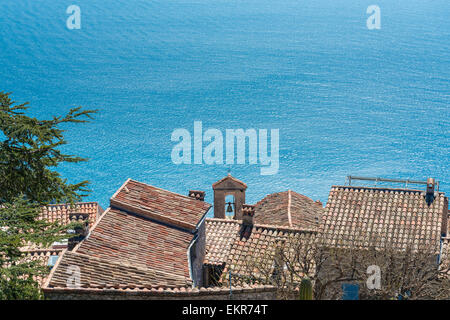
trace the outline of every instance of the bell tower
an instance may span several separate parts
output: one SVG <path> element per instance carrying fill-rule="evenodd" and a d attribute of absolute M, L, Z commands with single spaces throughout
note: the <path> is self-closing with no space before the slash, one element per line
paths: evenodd
<path fill-rule="evenodd" d="M 234 213 L 233 219 L 240 220 L 242 219 L 242 209 L 245 202 L 245 190 L 247 189 L 247 185 L 241 181 L 231 176 L 229 173 L 227 176 L 213 184 L 212 186 L 214 193 L 214 218 L 226 219 L 226 208 L 228 212 L 233 211 Z M 226 202 L 226 197 L 230 195 L 234 197 L 234 203 Z"/>

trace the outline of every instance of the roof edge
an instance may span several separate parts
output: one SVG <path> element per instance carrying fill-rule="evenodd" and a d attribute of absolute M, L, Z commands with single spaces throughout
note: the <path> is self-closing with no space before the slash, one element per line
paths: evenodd
<path fill-rule="evenodd" d="M 162 295 L 167 297 L 176 296 L 192 296 L 222 294 L 229 295 L 230 287 L 212 287 L 204 288 L 206 287 L 197 288 L 177 287 L 164 289 L 163 287 L 151 289 L 147 289 L 139 287 L 136 287 L 132 289 L 110 289 L 88 288 L 71 289 L 65 288 L 43 288 L 43 291 L 49 293 L 73 293 L 86 294 L 88 293 L 104 295 L 129 295 L 134 296 L 137 292 L 139 295 L 158 296 Z M 244 293 L 248 292 L 250 293 L 270 291 L 276 290 L 276 287 L 269 285 L 254 285 L 252 286 L 232 286 L 231 288 L 234 293 Z"/>
<path fill-rule="evenodd" d="M 129 178 L 119 187 L 119 188 L 112 196 L 110 199 L 110 200 L 116 197 L 120 192 L 126 185 L 126 184 L 133 179 Z"/>
<path fill-rule="evenodd" d="M 259 224 L 253 224 L 253 227 L 259 228 L 274 229 L 284 231 L 293 231 L 309 233 L 318 233 L 318 230 L 303 228 L 294 227 L 282 226 L 275 225 Z M 241 225 L 242 224 L 240 220 L 228 219 L 210 218 L 206 218 L 206 221 L 213 222 L 221 222 L 232 223 Z"/>
<path fill-rule="evenodd" d="M 124 210 L 127 213 L 132 213 L 145 218 L 146 217 L 171 226 L 183 229 L 191 233 L 195 232 L 197 225 L 165 216 L 152 212 L 148 210 L 144 209 L 119 201 L 115 199 L 111 199 L 110 202 L 112 209 L 116 208 L 120 210 Z"/>
<path fill-rule="evenodd" d="M 427 192 L 425 190 L 415 189 L 398 188 L 382 187 L 374 187 L 358 186 L 338 185 L 333 185 L 332 184 L 331 189 L 335 188 L 354 189 L 370 190 L 391 191 L 417 193 L 423 193 Z M 445 192 L 441 191 L 437 192 L 440 195 L 445 195 Z"/>
<path fill-rule="evenodd" d="M 157 189 L 162 191 L 171 193 L 185 198 L 191 200 L 196 201 L 200 201 L 210 205 L 210 206 L 212 205 L 207 202 L 203 201 L 192 198 L 192 197 L 168 190 L 163 188 L 157 187 L 153 185 L 139 181 L 129 178 L 127 181 L 127 182 L 132 181 L 136 183 L 145 185 L 149 187 Z M 120 192 L 116 192 L 113 196 L 114 197 Z M 125 186 L 126 184 L 122 185 Z"/>
<path fill-rule="evenodd" d="M 74 205 L 90 204 L 94 204 L 99 205 L 99 202 L 97 201 L 82 201 L 78 202 L 74 202 Z M 72 204 L 68 203 L 54 203 L 56 204 L 51 204 L 43 205 L 43 207 L 56 206 L 69 206 Z"/>
<path fill-rule="evenodd" d="M 47 288 L 54 274 L 62 259 L 64 255 L 67 251 L 67 249 L 64 249 L 61 254 L 58 258 L 55 264 L 49 274 L 45 282 L 42 287 L 42 289 L 43 289 Z"/>

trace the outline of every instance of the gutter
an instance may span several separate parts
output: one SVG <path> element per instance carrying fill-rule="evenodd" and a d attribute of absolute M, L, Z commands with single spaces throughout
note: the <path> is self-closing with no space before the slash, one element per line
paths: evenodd
<path fill-rule="evenodd" d="M 196 234 L 190 244 L 187 251 L 188 265 L 189 269 L 189 273 L 190 277 L 192 280 L 192 287 L 193 289 L 196 285 L 195 280 L 193 277 L 193 268 L 191 258 L 191 253 L 192 247 L 195 243 L 198 238 L 198 234 Z"/>
<path fill-rule="evenodd" d="M 204 225 L 206 218 L 206 216 L 212 206 L 210 206 L 198 223 L 196 225 L 194 233 L 194 237 L 191 242 L 187 250 L 188 263 L 189 271 L 190 278 L 192 279 L 192 287 L 193 289 L 196 285 L 196 281 L 193 277 L 193 267 L 191 259 L 191 253 L 192 247 L 198 239 L 198 233 L 200 226 Z"/>

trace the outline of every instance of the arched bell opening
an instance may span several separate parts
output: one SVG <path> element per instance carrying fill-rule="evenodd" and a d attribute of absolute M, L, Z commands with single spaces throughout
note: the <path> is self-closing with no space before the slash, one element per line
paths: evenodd
<path fill-rule="evenodd" d="M 226 218 L 234 218 L 236 213 L 236 207 L 235 198 L 233 195 L 229 194 L 230 195 L 226 195 L 225 200 L 225 214 Z"/>

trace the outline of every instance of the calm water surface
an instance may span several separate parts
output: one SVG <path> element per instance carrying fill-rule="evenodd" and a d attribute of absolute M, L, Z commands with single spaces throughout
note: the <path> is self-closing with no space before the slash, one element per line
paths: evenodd
<path fill-rule="evenodd" d="M 366 9 L 373 1 L 226 0 L 103 1 L 93 0 L 53 1 L 0 0 L 0 90 L 13 92 L 15 101 L 30 101 L 34 115 L 44 117 L 64 113 L 71 107 L 80 105 L 101 110 L 94 123 L 67 127 L 68 152 L 90 158 L 89 163 L 61 167 L 60 171 L 73 182 L 89 178 L 93 190 L 88 200 L 99 201 L 105 208 L 112 194 L 129 177 L 184 194 L 190 189 L 207 190 L 207 201 L 212 202 L 211 184 L 226 175 L 228 166 L 188 165 L 175 166 L 169 157 L 173 146 L 170 137 L 174 128 L 185 128 L 193 132 L 193 121 L 202 121 L 205 128 L 229 129 L 244 128 L 280 128 L 280 169 L 276 176 L 260 176 L 260 166 L 236 165 L 231 167 L 232 174 L 248 183 L 247 202 L 253 203 L 269 193 L 291 189 L 325 202 L 331 185 L 344 183 L 347 174 L 418 179 L 434 176 L 441 181 L 441 189 L 450 194 L 449 152 L 450 148 L 450 4 L 448 0 L 426 1 L 376 1 L 381 9 L 381 30 L 368 30 Z M 81 7 L 82 30 L 68 30 L 66 8 L 73 3 Z"/>

